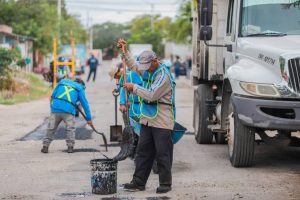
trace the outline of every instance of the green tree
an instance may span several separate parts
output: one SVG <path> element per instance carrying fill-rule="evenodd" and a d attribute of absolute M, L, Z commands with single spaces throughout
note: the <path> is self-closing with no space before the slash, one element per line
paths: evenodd
<path fill-rule="evenodd" d="M 152 31 L 151 22 L 151 15 L 143 15 L 137 17 L 132 20 L 130 24 L 131 24 L 130 29 L 131 36 L 128 41 L 129 43 L 146 44 L 152 44 L 153 48 L 153 49 L 157 54 L 159 56 L 163 57 L 164 51 L 163 38 L 167 38 L 168 36 L 168 30 L 170 27 L 171 23 L 171 19 L 167 17 L 162 18 L 158 15 L 153 16 L 153 20 L 154 24 L 153 29 Z"/>
<path fill-rule="evenodd" d="M 0 90 L 7 89 L 11 88 L 13 81 L 12 73 L 12 68 L 10 68 L 10 67 L 13 62 L 18 62 L 18 61 L 21 57 L 20 52 L 16 49 L 11 49 L 1 48 L 0 46 Z"/>
<path fill-rule="evenodd" d="M 177 16 L 175 21 L 171 26 L 169 34 L 169 38 L 177 43 L 191 43 L 192 33 L 192 23 L 190 22 L 191 14 L 191 2 L 188 0 L 189 1 L 184 1 L 180 7 L 179 11 L 179 15 Z"/>
<path fill-rule="evenodd" d="M 52 51 L 52 38 L 56 32 L 57 24 L 57 16 L 55 7 L 48 4 L 47 0 L 42 0 L 37 3 L 33 1 L 27 0 L 19 0 L 14 7 L 14 9 L 18 10 L 17 14 L 14 18 L 10 25 L 12 25 L 14 32 L 20 34 L 32 37 L 35 39 L 34 44 L 35 49 L 39 49 L 42 54 L 46 54 Z"/>
<path fill-rule="evenodd" d="M 94 25 L 93 28 L 93 34 L 94 38 L 93 43 L 94 48 L 101 49 L 103 49 L 109 47 L 115 47 L 115 46 L 117 39 L 122 37 L 126 39 L 128 36 L 127 26 L 120 24 L 109 22 L 107 22 L 100 25 Z"/>
<path fill-rule="evenodd" d="M 0 24 L 5 24 L 13 27 L 13 31 L 18 34 L 25 35 L 31 37 L 35 39 L 34 44 L 34 48 L 38 49 L 44 55 L 48 53 L 52 52 L 52 42 L 53 36 L 57 33 L 58 23 L 57 9 L 56 4 L 48 0 L 0 0 Z M 70 36 L 72 32 L 75 36 L 77 41 L 82 42 L 86 41 L 86 34 L 82 26 L 79 21 L 75 17 L 68 14 L 63 5 L 61 21 L 61 27 L 62 39 L 62 43 L 70 43 Z M 63 3 L 64 6 L 64 0 Z"/>
<path fill-rule="evenodd" d="M 65 16 L 61 19 L 61 23 L 60 34 L 61 40 L 63 44 L 70 44 L 71 39 L 72 35 L 74 36 L 76 44 L 77 43 L 82 43 L 84 44 L 86 42 L 87 38 L 86 30 L 84 30 L 79 20 L 74 17 L 75 16 L 68 15 L 66 16 Z"/>

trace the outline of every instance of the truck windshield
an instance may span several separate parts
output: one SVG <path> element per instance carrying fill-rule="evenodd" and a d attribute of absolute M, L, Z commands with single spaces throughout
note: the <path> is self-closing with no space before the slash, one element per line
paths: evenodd
<path fill-rule="evenodd" d="M 242 16 L 241 23 L 240 31 L 240 35 L 244 37 L 257 36 L 273 36 L 296 35 L 300 35 L 300 0 L 243 0 L 243 4 L 241 16 Z"/>

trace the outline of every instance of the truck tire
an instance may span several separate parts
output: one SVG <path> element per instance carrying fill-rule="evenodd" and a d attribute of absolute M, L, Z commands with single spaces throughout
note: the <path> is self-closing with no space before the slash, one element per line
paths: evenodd
<path fill-rule="evenodd" d="M 206 105 L 206 100 L 211 100 L 212 98 L 212 94 L 211 87 L 208 85 L 202 84 L 195 90 L 194 95 L 194 122 L 195 138 L 198 144 L 210 144 L 212 143 L 213 135 L 212 131 L 208 128 L 209 122 L 209 111 L 207 106 Z"/>
<path fill-rule="evenodd" d="M 254 128 L 243 125 L 237 116 L 238 115 L 234 112 L 230 112 L 230 114 L 228 118 L 229 119 L 228 136 L 228 146 L 230 159 L 232 166 L 237 167 L 248 167 L 252 165 L 253 163 L 254 151 L 255 137 L 255 133 Z"/>
<path fill-rule="evenodd" d="M 214 133 L 214 136 L 216 144 L 227 144 L 226 137 L 227 136 L 223 133 Z"/>

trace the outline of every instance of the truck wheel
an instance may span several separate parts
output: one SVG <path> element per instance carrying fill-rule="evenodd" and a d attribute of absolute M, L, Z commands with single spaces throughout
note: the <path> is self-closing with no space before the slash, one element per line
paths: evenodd
<path fill-rule="evenodd" d="M 213 134 L 211 130 L 209 128 L 208 130 L 209 120 L 209 111 L 207 106 L 206 105 L 206 100 L 211 100 L 212 98 L 212 94 L 211 89 L 209 85 L 199 85 L 199 86 L 196 91 L 195 89 L 194 96 L 194 122 L 195 138 L 198 144 L 209 144 L 211 143 L 213 138 Z"/>
<path fill-rule="evenodd" d="M 231 113 L 228 118 L 228 134 L 227 132 L 228 142 L 230 160 L 233 167 L 248 167 L 252 165 L 253 161 L 254 153 L 255 133 L 254 128 L 243 125 L 239 119 L 238 118 L 236 113 L 232 112 Z"/>
<path fill-rule="evenodd" d="M 227 144 L 226 137 L 227 136 L 223 133 L 215 133 L 214 136 L 216 144 Z"/>

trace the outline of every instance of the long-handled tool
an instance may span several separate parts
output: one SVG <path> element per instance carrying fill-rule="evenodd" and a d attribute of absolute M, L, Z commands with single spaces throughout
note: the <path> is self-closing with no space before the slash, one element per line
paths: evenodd
<path fill-rule="evenodd" d="M 112 159 L 119 161 L 124 160 L 133 153 L 133 137 L 134 131 L 132 126 L 130 126 L 129 115 L 128 93 L 126 89 L 124 87 L 125 91 L 125 95 L 126 101 L 125 107 L 126 105 L 127 110 L 124 114 L 123 112 L 123 118 L 125 126 L 125 127 L 122 134 L 121 149 L 119 153 Z M 125 58 L 122 58 L 123 69 L 124 83 L 125 85 L 127 81 L 126 66 Z M 125 52 L 125 50 L 123 46 L 122 50 L 124 54 Z"/>
<path fill-rule="evenodd" d="M 102 136 L 106 150 L 107 152 L 108 150 L 108 148 L 106 136 L 101 132 L 97 131 L 93 125 L 90 125 L 90 126 L 94 132 Z M 83 113 L 81 109 L 77 108 L 77 109 L 79 112 L 83 117 L 86 121 L 88 121 L 85 114 Z"/>
<path fill-rule="evenodd" d="M 122 137 L 122 125 L 117 125 L 117 99 L 119 94 L 115 93 L 113 93 L 113 95 L 115 98 L 115 125 L 110 126 L 110 141 L 112 142 L 116 141 L 120 141 Z"/>
<path fill-rule="evenodd" d="M 130 126 L 129 118 L 128 117 L 127 113 L 123 113 L 123 117 L 125 125 L 125 127 L 123 131 L 121 144 L 120 145 L 121 149 L 119 153 L 113 158 L 113 160 L 120 161 L 124 160 L 128 157 L 132 155 L 134 151 L 133 140 L 134 131 L 132 126 Z"/>

